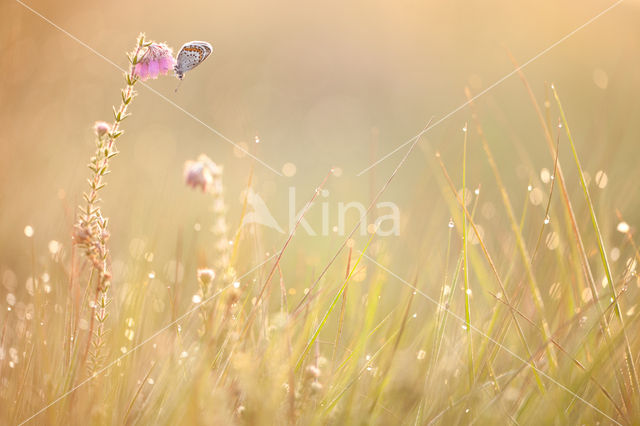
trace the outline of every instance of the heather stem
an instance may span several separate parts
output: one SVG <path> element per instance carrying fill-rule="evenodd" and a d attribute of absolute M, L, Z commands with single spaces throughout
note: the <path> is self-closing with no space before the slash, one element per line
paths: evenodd
<path fill-rule="evenodd" d="M 109 172 L 109 161 L 118 154 L 115 142 L 118 137 L 123 133 L 120 129 L 122 121 L 130 115 L 126 112 L 135 95 L 134 86 L 139 79 L 134 73 L 134 68 L 140 59 L 139 55 L 142 48 L 148 46 L 142 34 L 138 37 L 136 50 L 129 56 L 130 66 L 129 70 L 125 75 L 126 86 L 121 92 L 122 99 L 118 109 L 114 108 L 114 119 L 113 124 L 103 131 L 96 129 L 97 136 L 96 151 L 88 166 L 92 173 L 88 180 L 89 188 L 88 194 L 84 192 L 85 206 L 80 208 L 79 221 L 76 225 L 74 232 L 74 243 L 84 249 L 84 254 L 91 263 L 98 274 L 96 293 L 95 319 L 97 323 L 96 328 L 92 336 L 89 368 L 92 373 L 98 369 L 104 356 L 102 350 L 105 346 L 105 336 L 108 331 L 105 323 L 108 316 L 107 308 L 110 301 L 108 294 L 111 276 L 109 261 L 109 253 L 107 242 L 109 237 L 108 224 L 108 219 L 103 217 L 100 205 L 99 191 L 107 184 L 103 181 Z"/>

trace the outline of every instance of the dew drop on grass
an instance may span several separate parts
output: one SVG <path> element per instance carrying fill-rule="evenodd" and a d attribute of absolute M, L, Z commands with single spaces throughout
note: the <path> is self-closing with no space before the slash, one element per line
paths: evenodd
<path fill-rule="evenodd" d="M 202 300 L 200 295 L 196 294 L 195 293 L 192 297 L 192 303 L 197 304 L 199 304 L 201 301 Z"/>
<path fill-rule="evenodd" d="M 181 351 L 180 358 L 182 358 L 183 359 L 188 357 L 188 353 L 187 351 L 183 351 L 182 353 Z"/>
<path fill-rule="evenodd" d="M 150 385 L 154 385 L 155 382 L 153 378 L 148 378 L 147 383 Z"/>
<path fill-rule="evenodd" d="M 234 289 L 235 288 L 239 288 L 240 287 L 240 283 L 239 281 L 235 281 L 233 284 Z"/>
<path fill-rule="evenodd" d="M 453 228 L 455 225 L 453 219 L 451 218 L 448 223 L 448 227 L 451 228 Z"/>
<path fill-rule="evenodd" d="M 123 354 L 127 352 L 127 348 L 124 346 L 123 345 L 120 349 L 121 353 L 123 353 Z"/>
<path fill-rule="evenodd" d="M 48 249 L 50 253 L 50 254 L 54 255 L 58 253 L 62 247 L 62 246 L 59 242 L 55 240 L 51 240 L 48 244 Z"/>
<path fill-rule="evenodd" d="M 87 320 L 85 319 L 80 319 L 80 322 L 79 320 L 78 325 L 79 329 L 83 330 L 87 330 L 89 328 L 89 324 Z"/>
<path fill-rule="evenodd" d="M 125 321 L 125 323 L 127 326 L 128 327 L 133 327 L 135 324 L 135 322 L 133 318 L 132 317 L 128 317 Z"/>
<path fill-rule="evenodd" d="M 134 337 L 135 334 L 133 330 L 131 329 L 127 329 L 124 334 L 126 338 L 130 341 L 132 341 Z"/>
<path fill-rule="evenodd" d="M 542 182 L 545 183 L 549 183 L 551 180 L 551 175 L 550 171 L 546 168 L 543 168 L 540 173 L 540 177 Z"/>
<path fill-rule="evenodd" d="M 590 288 L 586 288 L 582 291 L 581 296 L 581 298 L 584 303 L 587 303 L 594 299 L 593 298 L 592 293 Z"/>
<path fill-rule="evenodd" d="M 620 257 L 620 249 L 616 247 L 615 247 L 611 249 L 610 257 L 613 262 L 617 261 Z"/>
<path fill-rule="evenodd" d="M 530 190 L 529 194 L 529 198 L 530 202 L 534 205 L 539 205 L 543 202 L 544 198 L 544 195 L 542 191 L 538 188 L 534 188 Z"/>
<path fill-rule="evenodd" d="M 549 250 L 555 250 L 559 245 L 559 237 L 557 233 L 553 231 L 546 235 L 546 245 Z"/>
<path fill-rule="evenodd" d="M 604 171 L 600 170 L 596 172 L 595 178 L 595 182 L 598 187 L 598 188 L 603 189 L 607 186 L 608 182 L 608 177 L 607 175 Z"/>
<path fill-rule="evenodd" d="M 618 223 L 616 230 L 622 233 L 626 233 L 629 232 L 630 228 L 629 224 L 627 222 L 621 221 L 623 222 Z"/>
<path fill-rule="evenodd" d="M 34 230 L 32 226 L 28 225 L 24 228 L 24 233 L 26 237 L 31 238 L 34 234 Z"/>
<path fill-rule="evenodd" d="M 282 167 L 282 173 L 287 177 L 292 177 L 296 174 L 297 170 L 297 169 L 296 165 L 290 162 L 286 162 Z"/>
<path fill-rule="evenodd" d="M 148 273 L 148 278 L 150 279 L 154 279 L 155 277 L 156 276 L 154 271 L 152 271 Z"/>
<path fill-rule="evenodd" d="M 550 223 L 550 219 L 548 215 L 547 215 L 544 220 L 544 223 L 545 225 Z"/>
<path fill-rule="evenodd" d="M 420 360 L 421 360 L 425 359 L 426 355 L 426 351 L 422 350 L 420 350 L 417 355 L 417 359 Z"/>
<path fill-rule="evenodd" d="M 259 136 L 256 135 L 254 139 L 254 140 L 256 144 L 260 143 L 260 139 Z"/>
<path fill-rule="evenodd" d="M 531 192 L 533 188 L 532 185 L 528 185 L 527 188 L 528 191 Z"/>

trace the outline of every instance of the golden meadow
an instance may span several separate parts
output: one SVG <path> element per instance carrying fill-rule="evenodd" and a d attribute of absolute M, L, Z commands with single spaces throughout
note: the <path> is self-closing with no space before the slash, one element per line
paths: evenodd
<path fill-rule="evenodd" d="M 284 1 L 268 3 L 83 2 L 5 1 L 0 8 L 3 77 L 0 88 L 0 424 L 636 424 L 640 420 L 639 319 L 637 157 L 640 74 L 640 2 L 536 2 L 331 2 L 315 5 Z M 152 42 L 166 43 L 174 52 L 191 39 L 211 42 L 214 53 L 178 83 L 171 73 L 143 81 L 133 72 Z"/>

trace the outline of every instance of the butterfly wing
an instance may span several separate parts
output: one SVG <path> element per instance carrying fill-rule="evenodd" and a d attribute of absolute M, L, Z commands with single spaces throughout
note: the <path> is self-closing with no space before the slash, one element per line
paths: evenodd
<path fill-rule="evenodd" d="M 186 72 L 194 68 L 204 61 L 212 52 L 212 47 L 209 43 L 201 41 L 193 41 L 184 44 L 178 54 L 175 69 L 176 75 L 181 80 Z"/>

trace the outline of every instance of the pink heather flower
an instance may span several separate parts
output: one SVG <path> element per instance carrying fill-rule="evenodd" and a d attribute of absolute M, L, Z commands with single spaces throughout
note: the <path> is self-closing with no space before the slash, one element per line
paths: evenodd
<path fill-rule="evenodd" d="M 111 131 L 110 125 L 107 123 L 103 121 L 97 121 L 94 125 L 94 130 L 96 134 L 99 138 L 101 138 Z"/>
<path fill-rule="evenodd" d="M 195 161 L 186 161 L 184 169 L 184 174 L 185 184 L 193 188 L 201 188 L 204 193 L 208 187 L 212 183 L 213 179 L 209 170 L 203 163 Z"/>
<path fill-rule="evenodd" d="M 149 79 L 156 79 L 160 75 L 165 75 L 175 66 L 175 59 L 173 58 L 172 49 L 165 44 L 161 43 L 153 43 L 147 46 L 143 54 L 139 57 L 138 62 L 135 66 L 133 73 L 142 81 Z"/>
<path fill-rule="evenodd" d="M 205 285 L 207 285 L 212 282 L 215 277 L 215 272 L 211 269 L 206 268 L 202 268 L 197 270 L 197 277 L 199 281 Z"/>
<path fill-rule="evenodd" d="M 220 178 L 222 174 L 222 167 L 215 164 L 208 156 L 201 154 L 196 161 L 186 161 L 184 169 L 184 174 L 185 184 L 193 188 L 201 188 L 203 192 L 219 189 L 217 186 L 221 185 Z"/>

